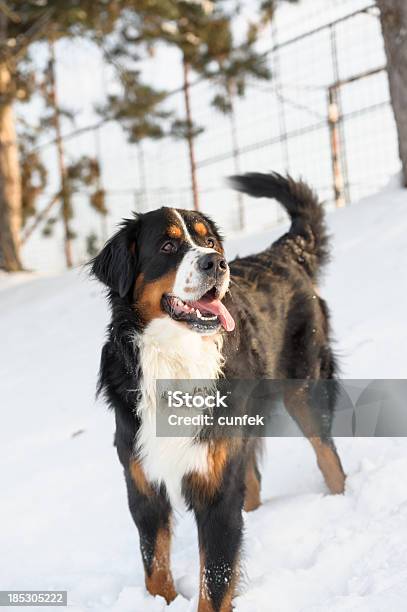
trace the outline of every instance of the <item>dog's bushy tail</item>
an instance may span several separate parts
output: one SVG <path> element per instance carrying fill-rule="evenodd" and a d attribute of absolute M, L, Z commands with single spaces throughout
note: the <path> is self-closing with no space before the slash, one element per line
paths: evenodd
<path fill-rule="evenodd" d="M 284 207 L 291 219 L 291 226 L 289 232 L 280 240 L 287 241 L 293 241 L 293 253 L 301 263 L 305 264 L 308 271 L 312 277 L 317 276 L 319 270 L 329 259 L 328 236 L 325 224 L 323 208 L 316 195 L 308 185 L 301 181 L 296 181 L 289 176 L 285 177 L 277 173 L 264 174 L 260 173 L 248 173 L 248 174 L 232 176 L 229 180 L 232 186 L 237 190 L 255 197 L 276 198 Z"/>

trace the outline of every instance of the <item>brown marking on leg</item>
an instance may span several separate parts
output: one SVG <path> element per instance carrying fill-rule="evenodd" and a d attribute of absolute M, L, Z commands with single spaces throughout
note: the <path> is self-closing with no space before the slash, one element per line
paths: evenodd
<path fill-rule="evenodd" d="M 170 569 L 171 514 L 171 507 L 164 492 L 156 490 L 146 477 L 141 462 L 134 458 L 130 458 L 129 465 L 125 468 L 130 512 L 139 532 L 141 553 L 144 567 L 146 588 L 152 596 L 161 595 L 169 603 L 175 598 L 176 594 Z"/>
<path fill-rule="evenodd" d="M 310 437 L 309 439 L 315 451 L 318 465 L 324 477 L 326 483 L 332 494 L 343 494 L 345 487 L 345 483 L 346 477 L 342 467 L 341 462 L 334 445 L 332 445 L 322 441 L 319 437 Z"/>
<path fill-rule="evenodd" d="M 133 459 L 130 463 L 130 472 L 132 479 L 135 484 L 136 488 L 143 494 L 147 496 L 151 496 L 154 492 L 150 484 L 147 480 L 143 469 L 139 461 Z"/>
<path fill-rule="evenodd" d="M 231 580 L 225 591 L 220 607 L 215 608 L 208 589 L 208 585 L 206 577 L 205 562 L 205 554 L 202 549 L 200 552 L 200 572 L 198 612 L 232 612 L 233 610 L 232 601 L 235 595 L 238 576 L 237 566 L 238 568 L 238 562 L 235 563 Z"/>
<path fill-rule="evenodd" d="M 261 504 L 260 491 L 260 484 L 258 475 L 255 467 L 254 458 L 250 458 L 246 469 L 245 482 L 246 490 L 245 495 L 244 510 L 248 512 L 256 510 Z"/>
<path fill-rule="evenodd" d="M 287 410 L 297 423 L 305 436 L 308 438 L 314 449 L 317 457 L 317 464 L 323 475 L 326 483 L 332 494 L 339 494 L 344 492 L 346 477 L 334 444 L 332 439 L 322 440 L 320 435 L 321 427 L 318 423 L 316 417 L 312 412 L 311 408 L 307 400 L 307 386 L 303 384 L 285 394 L 285 406 Z"/>
<path fill-rule="evenodd" d="M 208 470 L 204 473 L 194 472 L 186 477 L 189 486 L 193 491 L 194 498 L 200 499 L 204 503 L 214 498 L 222 482 L 223 473 L 229 457 L 232 451 L 232 440 L 219 440 L 208 444 Z"/>
<path fill-rule="evenodd" d="M 149 573 L 146 572 L 145 579 L 146 587 L 149 593 L 154 596 L 162 596 L 166 600 L 167 604 L 171 603 L 177 596 L 174 586 L 172 575 L 170 569 L 170 551 L 171 533 L 169 528 L 161 528 L 157 534 L 154 550 L 154 555 Z"/>
<path fill-rule="evenodd" d="M 203 587 L 201 584 L 200 592 L 200 596 L 198 606 L 198 612 L 233 612 L 232 602 L 234 595 L 234 591 L 232 587 L 229 587 L 222 602 L 221 607 L 215 609 L 208 593 L 203 591 Z"/>
<path fill-rule="evenodd" d="M 207 585 L 205 579 L 205 558 L 204 551 L 200 549 L 200 566 L 199 589 L 199 595 L 198 612 L 214 612 L 214 609 L 212 605 L 208 591 Z"/>
<path fill-rule="evenodd" d="M 293 387 L 285 391 L 284 399 L 285 407 L 288 412 L 297 423 L 305 437 L 310 438 L 311 436 L 315 436 L 319 428 L 318 424 L 311 410 L 307 400 L 307 396 L 308 390 L 307 383 L 302 383 L 295 386 L 293 382 Z"/>
<path fill-rule="evenodd" d="M 229 479 L 224 476 L 232 462 L 236 460 L 235 467 L 239 465 L 238 453 L 241 452 L 241 440 L 228 440 L 213 441 L 208 448 L 208 472 L 206 476 L 195 474 L 186 482 L 197 521 L 200 552 L 200 584 L 198 612 L 232 612 L 232 603 L 239 574 L 239 557 L 242 533 L 242 523 L 243 489 L 236 473 Z M 244 478 L 243 465 L 239 474 Z"/>

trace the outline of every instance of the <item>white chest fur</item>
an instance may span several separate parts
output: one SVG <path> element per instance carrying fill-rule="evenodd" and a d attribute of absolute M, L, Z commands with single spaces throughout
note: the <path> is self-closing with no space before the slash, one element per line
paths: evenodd
<path fill-rule="evenodd" d="M 162 379 L 215 379 L 219 377 L 222 367 L 222 336 L 204 337 L 167 317 L 152 320 L 140 338 L 140 361 L 142 373 L 141 389 L 142 395 L 138 410 L 141 421 L 141 425 L 136 442 L 139 455 L 148 480 L 165 484 L 169 498 L 174 506 L 182 504 L 181 486 L 184 475 L 193 472 L 204 473 L 207 469 L 207 444 L 194 444 L 192 438 L 177 437 L 167 438 L 156 436 L 156 381 Z"/>

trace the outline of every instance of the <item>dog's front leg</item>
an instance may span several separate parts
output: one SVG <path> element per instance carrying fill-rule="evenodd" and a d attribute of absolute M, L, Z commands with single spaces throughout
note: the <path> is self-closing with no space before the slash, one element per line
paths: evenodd
<path fill-rule="evenodd" d="M 239 561 L 242 537 L 242 511 L 244 499 L 244 474 L 240 461 L 236 460 L 226 464 L 217 487 L 213 491 L 213 482 L 205 482 L 204 477 L 189 480 L 193 508 L 197 522 L 200 554 L 200 586 L 198 612 L 231 612 L 233 599 L 239 576 Z"/>
<path fill-rule="evenodd" d="M 140 463 L 135 460 L 131 460 L 129 468 L 125 472 L 130 512 L 139 532 L 141 553 L 144 566 L 146 588 L 152 596 L 161 595 L 168 604 L 175 599 L 176 593 L 170 567 L 171 517 L 171 508 L 164 491 L 156 491 L 147 481 Z"/>

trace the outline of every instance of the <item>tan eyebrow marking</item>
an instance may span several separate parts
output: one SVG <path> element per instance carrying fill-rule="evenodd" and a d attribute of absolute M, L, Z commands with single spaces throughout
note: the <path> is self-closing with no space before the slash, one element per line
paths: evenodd
<path fill-rule="evenodd" d="M 172 238 L 181 238 L 183 233 L 181 228 L 176 225 L 170 225 L 167 231 L 169 237 Z"/>
<path fill-rule="evenodd" d="M 208 231 L 204 223 L 200 222 L 196 222 L 194 225 L 194 229 L 197 234 L 201 236 L 206 236 L 208 232 Z"/>

